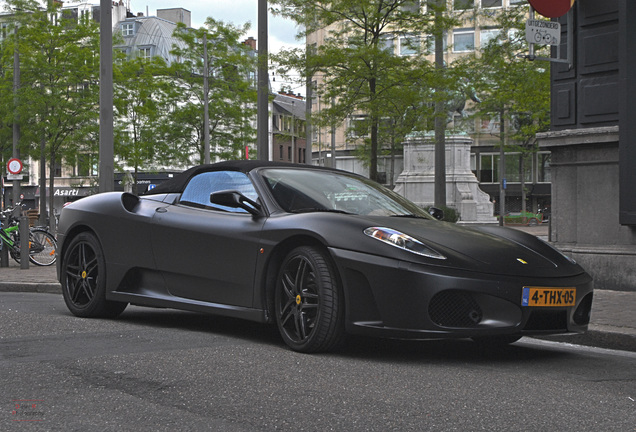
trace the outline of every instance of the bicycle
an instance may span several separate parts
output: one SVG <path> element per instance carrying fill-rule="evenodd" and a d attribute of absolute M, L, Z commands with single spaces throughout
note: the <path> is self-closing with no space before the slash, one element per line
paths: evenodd
<path fill-rule="evenodd" d="M 35 264 L 41 266 L 50 266 L 56 262 L 56 255 L 57 243 L 55 237 L 44 227 L 34 227 L 29 229 L 29 260 Z M 6 246 L 12 258 L 19 263 L 21 258 L 19 224 L 19 217 L 22 211 L 21 207 L 15 207 L 0 212 L 0 214 L 6 221 L 0 229 L 0 247 Z"/>

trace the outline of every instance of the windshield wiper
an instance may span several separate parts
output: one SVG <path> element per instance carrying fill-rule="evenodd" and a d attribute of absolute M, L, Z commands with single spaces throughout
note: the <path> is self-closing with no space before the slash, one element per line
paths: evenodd
<path fill-rule="evenodd" d="M 298 213 L 319 212 L 326 212 L 344 214 L 355 214 L 341 210 L 324 208 L 302 208 L 300 209 L 296 209 L 289 211 L 292 213 Z"/>
<path fill-rule="evenodd" d="M 389 217 L 404 218 L 412 218 L 429 220 L 429 218 L 422 216 L 414 214 L 394 214 L 396 215 L 392 215 Z"/>

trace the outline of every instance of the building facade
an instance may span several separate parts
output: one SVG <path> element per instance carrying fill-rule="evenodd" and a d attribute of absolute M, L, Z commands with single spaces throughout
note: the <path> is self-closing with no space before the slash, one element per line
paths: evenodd
<path fill-rule="evenodd" d="M 297 163 L 306 163 L 311 162 L 307 158 L 312 156 L 307 154 L 306 137 L 305 106 L 305 100 L 300 96 L 288 93 L 280 93 L 275 95 L 270 109 L 272 122 L 271 130 L 272 140 L 272 147 L 271 160 L 284 162 Z"/>
<path fill-rule="evenodd" d="M 636 109 L 633 102 L 636 95 L 636 29 L 633 24 L 636 17 L 636 3 L 632 0 L 577 0 L 572 9 L 574 56 L 571 68 L 566 65 L 552 67 L 552 131 L 538 135 L 541 148 L 550 151 L 552 155 L 551 164 L 553 195 L 551 238 L 558 248 L 567 252 L 583 265 L 593 277 L 596 288 L 629 291 L 636 291 L 636 190 Z M 566 34 L 567 20 L 562 16 L 563 38 Z"/>

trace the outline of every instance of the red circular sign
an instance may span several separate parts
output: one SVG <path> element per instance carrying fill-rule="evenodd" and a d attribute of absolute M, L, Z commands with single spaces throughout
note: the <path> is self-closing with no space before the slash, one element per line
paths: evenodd
<path fill-rule="evenodd" d="M 8 173 L 13 174 L 20 174 L 23 168 L 23 165 L 20 159 L 14 158 L 10 158 L 7 164 Z"/>
<path fill-rule="evenodd" d="M 529 2 L 535 10 L 535 11 L 544 16 L 550 18 L 557 18 L 566 14 L 571 8 L 575 0 L 528 0 Z"/>

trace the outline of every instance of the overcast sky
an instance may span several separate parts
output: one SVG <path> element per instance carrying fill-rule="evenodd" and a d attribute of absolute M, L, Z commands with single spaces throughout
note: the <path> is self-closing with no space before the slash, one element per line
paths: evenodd
<path fill-rule="evenodd" d="M 146 7 L 150 16 L 156 15 L 156 9 L 176 8 L 181 7 L 190 11 L 192 18 L 192 27 L 196 28 L 201 27 L 207 17 L 241 26 L 247 22 L 251 22 L 251 28 L 247 35 L 257 39 L 257 30 L 258 26 L 257 15 L 258 0 L 131 0 L 130 7 L 132 13 L 142 12 L 146 14 Z M 269 51 L 276 52 L 283 46 L 302 44 L 294 38 L 297 33 L 297 28 L 293 22 L 278 17 L 274 17 L 270 14 L 268 18 Z"/>

